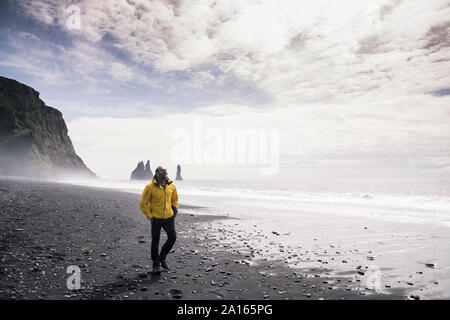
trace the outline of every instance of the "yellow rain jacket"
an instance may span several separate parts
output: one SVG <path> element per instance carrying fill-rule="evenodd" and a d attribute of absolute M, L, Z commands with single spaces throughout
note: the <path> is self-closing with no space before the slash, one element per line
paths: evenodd
<path fill-rule="evenodd" d="M 166 184 L 165 189 L 161 186 L 159 184 L 155 176 L 151 183 L 146 186 L 143 192 L 140 204 L 141 211 L 145 214 L 148 219 L 155 218 L 162 219 L 166 219 L 171 218 L 178 209 L 178 196 L 177 191 L 175 186 L 170 179 L 166 176 Z"/>

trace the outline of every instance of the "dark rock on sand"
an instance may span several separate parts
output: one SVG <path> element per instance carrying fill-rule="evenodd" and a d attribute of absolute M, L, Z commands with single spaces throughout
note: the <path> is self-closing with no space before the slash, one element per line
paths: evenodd
<path fill-rule="evenodd" d="M 172 289 L 169 291 L 169 295 L 175 299 L 180 299 L 183 295 L 183 291 L 179 289 Z"/>
<path fill-rule="evenodd" d="M 80 157 L 76 154 L 61 112 L 54 108 L 47 106 L 39 97 L 39 92 L 19 82 L 0 76 L 0 175 L 39 178 L 54 178 L 72 176 L 80 176 L 93 178 L 97 177 L 84 163 Z"/>

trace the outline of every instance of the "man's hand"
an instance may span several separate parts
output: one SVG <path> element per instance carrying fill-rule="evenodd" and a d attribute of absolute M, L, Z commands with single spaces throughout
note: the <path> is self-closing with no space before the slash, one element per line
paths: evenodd
<path fill-rule="evenodd" d="M 178 212 L 178 209 L 174 206 L 172 204 L 172 208 L 174 215 L 175 218 Z"/>

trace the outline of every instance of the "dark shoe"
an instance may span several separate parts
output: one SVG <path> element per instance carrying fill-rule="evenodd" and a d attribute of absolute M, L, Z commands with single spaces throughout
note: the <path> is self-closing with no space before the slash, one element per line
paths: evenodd
<path fill-rule="evenodd" d="M 153 268 L 153 272 L 152 270 L 153 275 L 157 275 L 161 273 L 160 266 L 158 265 L 154 265 Z"/>
<path fill-rule="evenodd" d="M 162 268 L 167 269 L 165 270 L 169 269 L 170 269 L 170 268 L 167 263 L 165 258 L 163 259 L 160 260 L 160 261 Z"/>

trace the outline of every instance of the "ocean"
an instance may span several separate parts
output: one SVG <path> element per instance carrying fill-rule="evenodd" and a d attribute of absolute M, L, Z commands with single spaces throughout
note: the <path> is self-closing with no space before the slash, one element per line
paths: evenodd
<path fill-rule="evenodd" d="M 376 218 L 384 220 L 412 223 L 434 223 L 445 226 L 450 226 L 450 180 L 406 179 L 402 180 L 386 179 L 347 179 L 323 180 L 191 180 L 175 181 L 181 204 L 207 207 L 219 214 L 225 211 L 232 216 L 242 217 L 257 212 L 262 216 L 295 218 L 301 216 L 300 212 L 308 211 L 317 214 L 334 214 L 342 216 L 356 216 Z M 101 181 L 71 181 L 70 183 L 106 188 L 141 194 L 148 181 L 105 180 Z"/>

